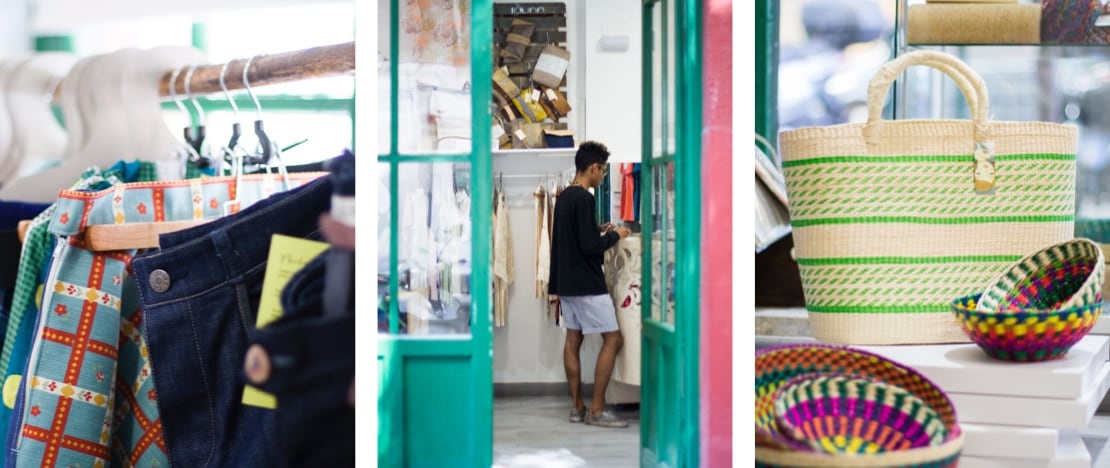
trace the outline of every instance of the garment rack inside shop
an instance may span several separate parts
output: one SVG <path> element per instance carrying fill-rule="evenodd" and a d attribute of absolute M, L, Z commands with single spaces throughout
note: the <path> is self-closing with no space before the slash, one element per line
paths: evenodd
<path fill-rule="evenodd" d="M 185 80 L 179 77 L 174 84 L 177 96 L 186 96 L 186 89 L 193 95 L 202 95 L 222 92 L 221 75 L 228 90 L 246 89 L 243 79 L 243 69 L 249 60 L 251 65 L 247 78 L 251 88 L 269 85 L 351 74 L 355 72 L 355 41 L 315 47 L 301 50 L 267 55 L 262 54 L 228 61 L 226 70 L 223 64 L 200 65 L 176 70 L 183 77 L 187 77 L 188 87 Z M 159 95 L 165 97 L 172 98 L 171 85 L 175 70 L 166 70 L 159 83 Z M 65 84 L 63 79 L 54 92 L 54 101 L 58 102 L 60 91 Z"/>
<path fill-rule="evenodd" d="M 249 59 L 251 66 L 246 79 L 252 87 L 351 74 L 355 71 L 355 41 L 345 43 L 315 47 L 296 51 L 267 55 L 259 55 L 233 60 L 226 64 L 199 65 L 194 68 L 188 66 L 188 91 L 193 95 L 222 92 L 220 77 L 224 74 L 224 84 L 228 90 L 246 89 L 243 79 L 243 69 Z M 159 235 L 205 223 L 212 220 L 90 226 L 86 232 L 86 238 L 92 250 L 117 250 L 121 248 L 157 248 Z M 175 70 L 166 70 L 159 84 L 160 96 L 172 97 L 170 89 Z M 178 79 L 173 85 L 178 96 L 185 96 L 186 80 Z M 22 241 L 31 220 L 25 220 L 18 224 L 18 236 Z M 64 79 L 54 92 L 56 101 L 60 89 L 64 84 Z M 177 75 L 185 75 L 179 68 Z"/>

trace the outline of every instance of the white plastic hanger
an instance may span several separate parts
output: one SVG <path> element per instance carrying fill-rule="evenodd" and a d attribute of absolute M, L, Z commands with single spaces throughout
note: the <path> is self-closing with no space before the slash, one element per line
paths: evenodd
<path fill-rule="evenodd" d="M 4 169 L 0 174 L 0 179 L 25 175 L 36 170 L 44 164 L 62 159 L 68 139 L 66 130 L 55 118 L 51 105 L 56 87 L 72 68 L 77 58 L 69 53 L 49 52 L 37 54 L 21 64 L 15 69 L 6 86 L 7 108 L 10 115 L 18 117 L 12 119 L 12 143 L 6 159 Z"/>
<path fill-rule="evenodd" d="M 0 200 L 13 200 L 48 203 L 56 199 L 58 190 L 76 182 L 82 173 L 92 165 L 104 170 L 120 160 L 142 159 L 159 163 L 159 174 L 175 175 L 183 173 L 177 148 L 181 145 L 166 125 L 162 114 L 159 83 L 166 70 L 205 60 L 202 53 L 192 48 L 171 47 L 148 50 L 126 49 L 98 57 L 90 63 L 78 86 L 79 99 L 88 138 L 78 151 L 59 166 L 30 176 L 19 178 L 0 191 Z M 70 86 L 67 82 L 62 88 L 64 92 Z"/>
<path fill-rule="evenodd" d="M 5 168 L 9 163 L 7 156 L 11 146 L 13 137 L 12 119 L 7 109 L 7 98 L 5 93 L 0 92 L 0 187 L 5 184 L 8 178 L 4 176 L 5 172 Z M 17 61 L 4 61 L 0 63 L 0 90 L 5 89 L 8 77 L 12 68 L 16 67 Z"/>
<path fill-rule="evenodd" d="M 80 58 L 67 74 L 56 92 L 57 98 L 62 114 L 67 137 L 67 141 L 61 156 L 64 159 L 76 154 L 85 142 L 87 134 L 84 130 L 86 125 L 82 112 L 80 98 L 80 83 L 89 66 L 96 57 Z"/>
<path fill-rule="evenodd" d="M 159 173 L 161 178 L 184 178 L 185 161 L 188 157 L 187 145 L 181 137 L 166 124 L 161 104 L 163 100 L 159 93 L 160 80 L 167 70 L 180 68 L 192 64 L 207 61 L 204 53 L 191 47 L 164 46 L 141 51 L 126 63 L 123 79 L 120 86 L 129 124 L 134 129 L 138 129 L 129 159 L 140 159 L 159 163 Z"/>
<path fill-rule="evenodd" d="M 118 90 L 121 77 L 121 60 L 125 54 L 134 53 L 134 48 L 98 57 L 90 63 L 76 90 L 79 94 L 82 121 L 87 123 L 87 140 L 77 153 L 71 155 L 60 165 L 34 174 L 18 178 L 0 190 L 0 200 L 14 200 L 41 203 L 49 203 L 56 200 L 59 189 L 68 188 L 77 181 L 82 173 L 92 165 L 105 169 L 121 157 L 119 150 L 128 138 L 127 123 L 124 117 Z M 63 90 L 73 85 L 63 84 Z"/>

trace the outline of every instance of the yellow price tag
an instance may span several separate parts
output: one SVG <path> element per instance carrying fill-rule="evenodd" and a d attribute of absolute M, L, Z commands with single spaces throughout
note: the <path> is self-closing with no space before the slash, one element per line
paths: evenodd
<path fill-rule="evenodd" d="M 256 326 L 262 328 L 281 317 L 282 311 L 280 298 L 282 291 L 290 279 L 309 262 L 328 248 L 329 244 L 322 242 L 275 234 L 271 242 L 259 305 Z M 276 399 L 273 395 L 248 385 L 244 389 L 242 404 L 272 409 L 276 408 Z"/>

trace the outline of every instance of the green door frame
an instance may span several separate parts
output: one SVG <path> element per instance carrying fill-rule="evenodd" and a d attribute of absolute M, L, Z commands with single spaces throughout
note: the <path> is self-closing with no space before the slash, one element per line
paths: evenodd
<path fill-rule="evenodd" d="M 379 442 L 378 465 L 384 467 L 403 467 L 490 466 L 492 462 L 493 426 L 491 267 L 491 227 L 489 222 L 472 222 L 472 259 L 470 283 L 470 335 L 420 336 L 399 335 L 398 280 L 398 170 L 401 165 L 440 163 L 470 164 L 471 200 L 492 200 L 491 136 L 488 126 L 478 124 L 491 121 L 488 104 L 492 98 L 492 0 L 473 0 L 470 11 L 471 47 L 472 147 L 468 154 L 446 154 L 400 155 L 398 147 L 398 116 L 399 0 L 390 0 L 390 153 L 378 156 L 379 166 L 388 165 L 390 172 L 390 224 L 389 335 L 379 335 L 378 360 L 380 381 L 379 400 Z M 491 203 L 471 203 L 471 220 L 490 220 Z"/>
<path fill-rule="evenodd" d="M 701 209 L 700 203 L 702 110 L 701 105 L 702 4 L 701 0 L 645 0 L 643 6 L 643 129 L 642 176 L 645 196 L 641 196 L 643 229 L 643 294 L 648 299 L 642 302 L 642 346 L 641 449 L 640 466 L 697 467 L 700 459 L 699 366 L 700 241 Z M 668 270 L 665 262 L 660 262 L 660 304 L 654 303 L 653 268 L 653 239 L 656 210 L 653 202 L 657 170 L 665 173 L 670 163 L 674 163 L 675 189 L 674 229 L 675 261 L 674 279 L 675 315 L 672 322 L 667 321 Z M 662 157 L 654 156 L 655 143 L 653 85 L 656 77 L 660 77 L 663 93 L 661 118 L 662 132 L 661 139 Z M 661 70 L 654 70 L 654 14 L 657 7 L 661 13 Z M 662 249 L 666 256 L 668 231 L 665 187 L 660 219 L 664 221 Z M 667 70 L 669 41 L 674 41 L 674 72 Z M 673 72 L 676 106 L 669 108 L 668 89 Z M 669 119 L 676 116 L 676 135 L 669 135 L 666 130 Z M 671 28 L 668 5 L 674 1 L 674 22 Z M 669 154 L 670 138 L 674 138 L 676 153 Z M 654 317 L 652 311 L 656 305 L 660 310 L 659 318 Z"/>

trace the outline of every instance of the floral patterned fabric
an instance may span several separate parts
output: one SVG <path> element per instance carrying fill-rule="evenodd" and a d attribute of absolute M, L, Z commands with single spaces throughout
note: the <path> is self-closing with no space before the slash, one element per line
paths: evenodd
<path fill-rule="evenodd" d="M 247 176 L 237 186 L 233 177 L 122 184 L 98 192 L 62 191 L 48 229 L 60 238 L 47 282 L 33 345 L 21 391 L 24 403 L 17 422 L 20 433 L 13 448 L 16 466 L 164 466 L 168 462 L 148 353 L 141 330 L 143 318 L 129 264 L 136 251 L 91 252 L 83 242 L 83 228 L 92 225 L 211 219 L 223 216 L 224 202 L 237 198 L 244 207 L 277 192 L 298 186 L 327 173 L 290 174 L 290 184 L 284 185 L 279 177 L 270 174 Z"/>

